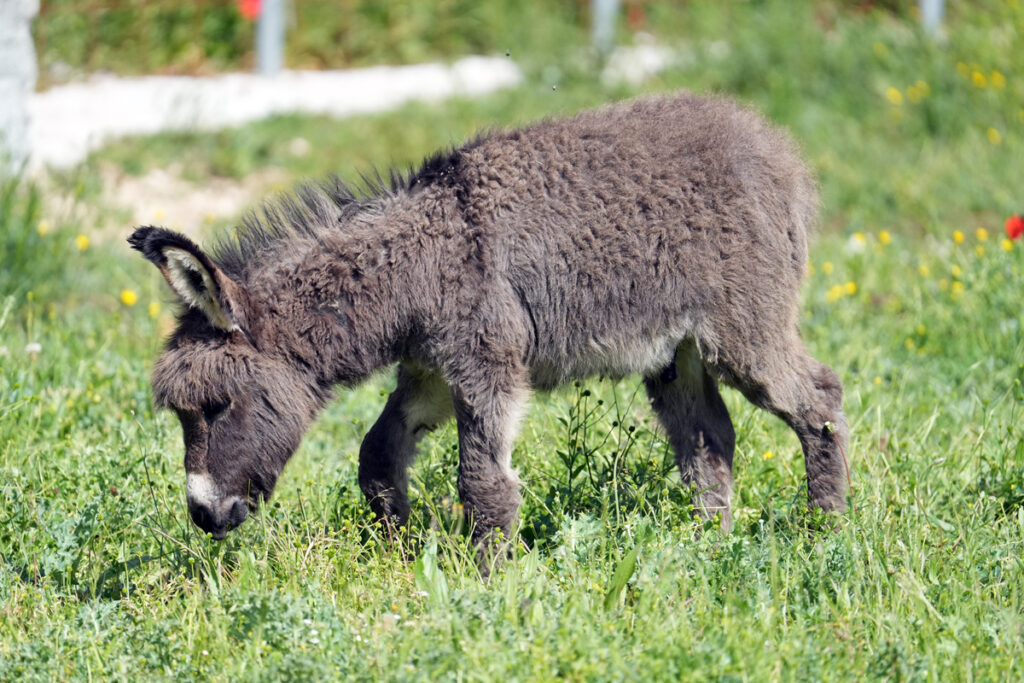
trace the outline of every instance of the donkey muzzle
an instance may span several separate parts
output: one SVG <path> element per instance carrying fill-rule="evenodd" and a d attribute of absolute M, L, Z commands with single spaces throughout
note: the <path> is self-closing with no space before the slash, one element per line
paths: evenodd
<path fill-rule="evenodd" d="M 229 501 L 218 510 L 205 503 L 189 500 L 189 512 L 193 521 L 199 528 L 208 533 L 216 540 L 222 540 L 226 535 L 227 531 L 239 526 L 248 517 L 248 507 L 244 500 L 236 497 Z"/>

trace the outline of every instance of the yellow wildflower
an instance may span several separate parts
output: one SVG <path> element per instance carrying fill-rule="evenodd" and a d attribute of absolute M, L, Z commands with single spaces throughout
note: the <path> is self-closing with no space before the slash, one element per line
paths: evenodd
<path fill-rule="evenodd" d="M 833 285 L 826 293 L 826 298 L 827 302 L 831 303 L 836 301 L 844 296 L 844 289 L 842 285 Z"/>
<path fill-rule="evenodd" d="M 891 243 L 892 239 L 891 235 L 887 230 L 882 230 L 879 234 L 879 242 L 883 245 L 887 245 Z"/>
<path fill-rule="evenodd" d="M 161 306 L 159 302 L 154 301 L 149 304 L 148 309 L 148 313 L 151 318 L 155 318 L 160 314 Z"/>
<path fill-rule="evenodd" d="M 1004 88 L 1006 84 L 1006 80 L 1003 74 L 997 70 L 993 70 L 990 76 L 990 81 L 993 88 L 999 89 Z"/>
<path fill-rule="evenodd" d="M 985 248 L 981 245 L 975 245 L 974 249 L 978 257 L 980 257 L 984 256 L 985 252 Z"/>
<path fill-rule="evenodd" d="M 972 82 L 977 88 L 983 89 L 987 86 L 988 80 L 984 74 L 979 71 L 974 71 L 971 75 Z"/>
<path fill-rule="evenodd" d="M 120 298 L 123 304 L 130 307 L 135 305 L 138 300 L 137 294 L 133 290 L 129 289 L 123 289 L 120 294 Z"/>
<path fill-rule="evenodd" d="M 987 241 L 989 236 L 988 231 L 983 227 L 978 227 L 976 231 L 976 239 L 979 241 Z"/>
<path fill-rule="evenodd" d="M 1000 244 L 1003 250 L 1008 252 L 1012 250 L 1013 244 L 1011 240 L 1005 238 L 1001 240 Z"/>
<path fill-rule="evenodd" d="M 964 286 L 962 282 L 958 281 L 954 281 L 951 286 L 950 292 L 952 297 L 955 299 L 961 298 L 964 292 Z"/>
<path fill-rule="evenodd" d="M 774 458 L 774 454 L 772 451 L 768 450 L 763 453 L 762 458 L 765 460 L 769 460 L 773 458 Z"/>
<path fill-rule="evenodd" d="M 951 273 L 954 278 L 960 278 L 962 275 L 962 270 L 960 266 L 954 264 L 951 269 Z"/>
<path fill-rule="evenodd" d="M 850 295 L 854 295 L 857 291 L 857 286 L 855 282 L 849 281 L 844 286 L 844 290 L 845 294 Z"/>
<path fill-rule="evenodd" d="M 875 376 L 873 380 L 874 384 L 879 386 L 882 382 L 882 378 L 878 376 Z"/>
<path fill-rule="evenodd" d="M 986 135 L 989 141 L 992 145 L 997 146 L 1001 144 L 1002 137 L 1000 132 L 996 129 L 992 127 L 987 129 Z"/>
<path fill-rule="evenodd" d="M 930 269 L 927 265 L 921 264 L 919 267 L 919 274 L 923 277 L 928 277 L 930 273 Z"/>
<path fill-rule="evenodd" d="M 909 337 L 905 339 L 904 345 L 908 351 L 914 351 L 916 344 L 912 338 Z"/>
<path fill-rule="evenodd" d="M 46 220 L 44 219 L 39 221 L 37 225 L 37 232 L 40 236 L 44 236 L 50 232 L 51 228 L 51 224 Z"/>
<path fill-rule="evenodd" d="M 891 104 L 895 106 L 900 106 L 903 102 L 903 94 L 896 88 L 891 86 L 886 89 L 886 97 Z"/>
<path fill-rule="evenodd" d="M 907 99 L 912 103 L 918 103 L 922 99 L 922 95 L 919 89 L 915 86 L 909 86 L 907 89 Z"/>
<path fill-rule="evenodd" d="M 927 329 L 925 325 L 924 324 L 920 324 L 916 327 L 916 331 L 919 336 L 922 336 L 926 334 Z"/>
<path fill-rule="evenodd" d="M 833 262 L 827 261 L 822 264 L 822 272 L 827 275 L 831 274 L 834 269 Z"/>
<path fill-rule="evenodd" d="M 959 230 L 955 230 L 953 234 L 953 239 L 956 244 L 962 244 L 965 238 L 963 232 Z"/>
<path fill-rule="evenodd" d="M 84 251 L 89 248 L 90 244 L 90 240 L 88 236 L 84 234 L 78 234 L 75 239 L 75 243 L 77 247 L 80 251 Z"/>

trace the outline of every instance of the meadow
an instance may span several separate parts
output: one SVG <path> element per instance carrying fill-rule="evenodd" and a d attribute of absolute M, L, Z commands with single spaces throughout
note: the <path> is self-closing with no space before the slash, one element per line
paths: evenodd
<path fill-rule="evenodd" d="M 390 114 L 339 121 L 289 115 L 223 132 L 166 135 L 111 144 L 77 169 L 47 181 L 4 180 L 0 198 L 0 679 L 359 680 L 1024 680 L 1024 242 L 1003 230 L 1007 216 L 1024 211 L 1024 3 L 1014 0 L 950 3 L 945 40 L 924 37 L 906 7 L 862 9 L 852 3 L 766 2 L 650 4 L 647 19 L 660 41 L 680 49 L 678 64 L 637 86 L 604 84 L 581 35 L 557 45 L 517 24 L 508 29 L 527 76 L 524 86 L 483 99 L 411 105 Z M 474 568 L 456 491 L 456 434 L 452 424 L 427 436 L 412 472 L 412 527 L 398 537 L 383 537 L 356 485 L 357 448 L 394 382 L 386 372 L 355 390 L 339 391 L 286 470 L 271 504 L 220 543 L 192 526 L 185 508 L 181 429 L 173 415 L 153 409 L 148 374 L 175 313 L 162 278 L 123 243 L 81 217 L 105 213 L 97 169 L 110 164 L 129 176 L 176 163 L 195 184 L 275 167 L 294 180 L 332 172 L 351 179 L 374 168 L 404 167 L 485 127 L 515 125 L 633 95 L 682 88 L 735 95 L 790 130 L 821 182 L 822 217 L 803 290 L 805 342 L 842 377 L 850 429 L 851 511 L 834 517 L 808 512 L 800 446 L 786 426 L 730 390 L 722 391 L 736 427 L 734 531 L 727 535 L 693 520 L 668 447 L 649 413 L 639 379 L 591 380 L 534 397 L 512 457 L 524 483 L 519 553 L 487 583 Z M 45 193 L 60 190 L 75 196 L 74 207 L 57 212 Z M 313 153 L 295 156 L 288 143 L 305 138 Z M 211 224 L 208 238 L 231 227 Z"/>

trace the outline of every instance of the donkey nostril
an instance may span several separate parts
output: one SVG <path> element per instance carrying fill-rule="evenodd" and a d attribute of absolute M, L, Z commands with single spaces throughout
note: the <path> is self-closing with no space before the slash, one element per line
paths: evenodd
<path fill-rule="evenodd" d="M 204 531 L 212 533 L 216 530 L 217 525 L 211 510 L 204 504 L 194 503 L 189 506 L 192 519 L 195 524 Z"/>
<path fill-rule="evenodd" d="M 234 528 L 244 522 L 248 515 L 248 507 L 245 501 L 241 499 L 236 499 L 231 508 L 228 515 L 227 524 L 227 528 Z"/>

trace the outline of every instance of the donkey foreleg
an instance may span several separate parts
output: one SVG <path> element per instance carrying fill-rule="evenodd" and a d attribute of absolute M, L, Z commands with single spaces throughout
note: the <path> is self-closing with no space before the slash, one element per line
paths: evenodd
<path fill-rule="evenodd" d="M 525 373 L 506 373 L 498 371 L 477 382 L 471 381 L 452 387 L 459 438 L 460 458 L 458 485 L 460 496 L 472 526 L 472 539 L 479 555 L 481 570 L 486 576 L 495 562 L 499 562 L 508 551 L 520 503 L 519 479 L 511 467 L 511 451 L 528 393 Z"/>
<path fill-rule="evenodd" d="M 397 526 L 405 525 L 409 515 L 408 486 L 408 469 L 415 457 L 417 444 L 426 432 L 432 430 L 451 417 L 452 409 L 450 390 L 441 376 L 413 365 L 400 365 L 397 374 L 397 386 L 390 396 L 379 418 L 364 438 L 360 449 L 359 484 L 371 507 L 378 517 Z"/>

